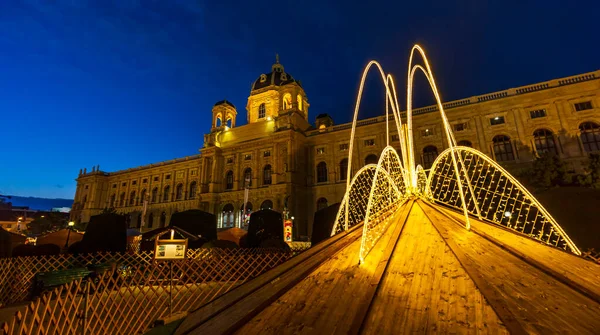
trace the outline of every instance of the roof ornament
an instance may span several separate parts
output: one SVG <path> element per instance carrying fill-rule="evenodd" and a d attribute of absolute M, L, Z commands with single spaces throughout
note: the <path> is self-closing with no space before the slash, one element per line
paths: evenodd
<path fill-rule="evenodd" d="M 275 72 L 284 72 L 284 68 L 283 65 L 280 64 L 279 60 L 279 56 L 280 55 L 276 54 L 276 63 L 272 65 L 272 71 Z"/>
<path fill-rule="evenodd" d="M 276 63 L 279 64 L 280 63 L 279 60 L 279 56 L 276 52 Z"/>

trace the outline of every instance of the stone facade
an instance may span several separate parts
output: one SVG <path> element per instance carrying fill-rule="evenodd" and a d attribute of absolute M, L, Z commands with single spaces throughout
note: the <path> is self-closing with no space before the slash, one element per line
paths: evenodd
<path fill-rule="evenodd" d="M 242 211 L 246 185 L 248 189 L 247 213 L 264 207 L 282 211 L 287 208 L 294 221 L 296 237 L 310 235 L 313 215 L 317 209 L 340 201 L 345 191 L 345 170 L 351 127 L 351 123 L 335 125 L 327 114 L 317 115 L 316 128 L 308 122 L 309 103 L 301 84 L 284 71 L 279 61 L 273 65 L 271 73 L 261 75 L 253 84 L 246 108 L 248 124 L 236 127 L 237 110 L 230 102 L 220 101 L 213 107 L 211 132 L 204 137 L 204 145 L 199 155 L 106 174 L 96 166 L 89 172 L 80 170 L 72 213 L 72 220 L 85 222 L 105 208 L 114 207 L 118 212 L 131 214 L 131 226 L 141 227 L 144 196 L 148 202 L 143 230 L 167 224 L 173 212 L 191 209 L 201 209 L 218 215 L 220 227 L 242 226 Z M 511 170 L 530 163 L 541 152 L 550 151 L 563 157 L 576 171 L 589 152 L 600 150 L 600 71 L 588 73 L 445 103 L 444 107 L 458 143 L 473 146 Z M 447 146 L 437 106 L 414 109 L 414 134 L 416 158 L 426 169 Z M 352 164 L 354 172 L 368 162 L 376 162 L 386 144 L 384 116 L 359 121 L 356 131 L 355 151 Z M 388 143 L 398 149 L 400 143 L 394 130 Z"/>

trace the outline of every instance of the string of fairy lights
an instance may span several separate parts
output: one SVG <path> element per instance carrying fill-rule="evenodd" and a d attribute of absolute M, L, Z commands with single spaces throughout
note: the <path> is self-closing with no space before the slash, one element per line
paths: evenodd
<path fill-rule="evenodd" d="M 385 87 L 386 111 L 386 145 L 377 164 L 370 164 L 361 168 L 347 184 L 346 191 L 332 229 L 332 235 L 345 231 L 358 224 L 364 223 L 359 257 L 361 263 L 389 226 L 400 206 L 412 196 L 444 204 L 463 211 L 465 218 L 465 228 L 470 229 L 469 215 L 503 226 L 545 243 L 577 254 L 581 252 L 546 210 L 519 182 L 500 166 L 482 153 L 472 148 L 458 146 L 445 113 L 432 71 L 424 51 L 420 46 L 416 45 L 411 50 L 407 83 L 407 123 L 403 127 L 394 81 L 390 74 L 386 75 L 379 63 L 372 61 L 364 68 L 357 96 L 349 145 L 347 175 L 351 175 L 356 124 L 366 77 L 372 67 L 378 70 Z M 415 163 L 412 124 L 412 85 L 416 71 L 421 71 L 427 79 L 434 94 L 443 124 L 449 148 L 436 158 L 428 176 L 423 168 Z M 389 143 L 390 133 L 389 114 L 391 110 L 400 142 L 401 156 Z M 414 53 L 420 54 L 425 65 L 412 65 Z"/>

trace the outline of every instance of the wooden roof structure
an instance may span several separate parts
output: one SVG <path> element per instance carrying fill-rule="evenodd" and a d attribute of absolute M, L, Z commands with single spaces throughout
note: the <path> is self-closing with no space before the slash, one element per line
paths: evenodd
<path fill-rule="evenodd" d="M 470 232 L 464 228 L 464 217 L 454 211 L 420 200 L 409 200 L 394 214 L 392 223 L 362 264 L 357 264 L 363 226 L 356 226 L 346 232 L 335 235 L 281 265 L 242 285 L 190 314 L 178 327 L 176 334 L 334 334 L 468 333 L 519 334 L 531 333 L 546 334 L 554 333 L 587 334 L 596 333 L 600 327 L 600 265 L 495 225 L 472 219 Z"/>

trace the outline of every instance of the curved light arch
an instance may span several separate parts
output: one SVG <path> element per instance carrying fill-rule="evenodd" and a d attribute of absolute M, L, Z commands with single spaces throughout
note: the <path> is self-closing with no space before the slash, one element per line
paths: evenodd
<path fill-rule="evenodd" d="M 484 210 L 480 217 L 481 219 L 527 235 L 541 242 L 566 249 L 580 256 L 581 252 L 566 233 L 548 212 L 522 184 L 496 162 L 484 154 L 473 148 L 458 146 L 452 149 L 448 148 L 438 156 L 432 165 L 426 187 L 433 201 L 455 208 L 464 207 L 468 208 L 469 213 L 476 215 L 473 204 L 478 204 Z M 461 166 L 461 172 L 471 175 L 473 183 L 473 192 L 466 190 L 466 200 L 461 206 L 456 195 L 457 186 L 455 175 L 448 173 L 450 169 L 447 156 L 451 154 L 452 150 L 469 162 Z"/>

